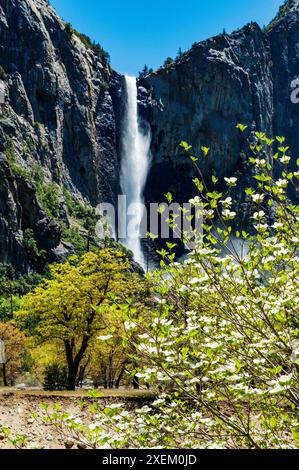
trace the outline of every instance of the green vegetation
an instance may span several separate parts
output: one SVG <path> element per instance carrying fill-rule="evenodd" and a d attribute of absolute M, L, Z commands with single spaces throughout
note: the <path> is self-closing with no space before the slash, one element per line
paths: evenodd
<path fill-rule="evenodd" d="M 5 151 L 4 149 L 4 154 L 6 157 L 11 170 L 15 176 L 18 176 L 25 179 L 30 179 L 30 172 L 17 163 L 16 164 L 17 156 L 15 148 L 15 147 L 12 141 L 10 141 L 6 147 Z"/>
<path fill-rule="evenodd" d="M 73 35 L 77 36 L 81 41 L 87 48 L 92 50 L 99 58 L 102 63 L 106 65 L 110 65 L 110 57 L 109 53 L 104 50 L 100 44 L 93 41 L 86 35 L 77 31 L 78 30 L 74 29 L 70 23 L 66 23 L 65 28 L 67 32 L 70 36 Z"/>
<path fill-rule="evenodd" d="M 33 335 L 37 344 L 54 344 L 58 350 L 64 351 L 65 363 L 68 368 L 68 390 L 74 390 L 80 373 L 80 368 L 84 366 L 84 362 L 103 352 L 95 350 L 94 345 L 97 340 L 97 336 L 101 333 L 106 341 L 110 339 L 110 333 L 121 327 L 121 313 L 120 306 L 128 302 L 134 311 L 142 300 L 144 290 L 143 283 L 139 277 L 129 271 L 129 264 L 123 253 L 110 249 L 106 249 L 94 253 L 88 252 L 81 258 L 73 257 L 66 263 L 52 266 L 49 279 L 23 298 L 20 309 L 15 316 L 16 321 L 28 334 Z M 98 368 L 99 359 L 96 363 Z"/>
<path fill-rule="evenodd" d="M 167 243 L 167 249 L 161 250 L 161 267 L 146 278 L 152 288 L 148 299 L 148 310 L 124 307 L 120 301 L 115 304 L 125 317 L 122 347 L 126 349 L 128 357 L 137 364 L 134 373 L 141 386 L 149 387 L 156 397 L 154 402 L 134 410 L 127 410 L 122 403 L 105 406 L 95 400 L 93 426 L 77 424 L 75 418 L 49 412 L 49 419 L 65 433 L 70 433 L 70 419 L 74 430 L 91 448 L 105 446 L 112 448 L 146 447 L 183 448 L 297 448 L 299 440 L 299 333 L 298 310 L 299 266 L 298 261 L 299 235 L 299 206 L 288 200 L 289 188 L 298 186 L 299 174 L 299 161 L 293 163 L 283 137 L 271 139 L 261 132 L 255 132 L 254 139 L 250 140 L 250 155 L 247 162 L 253 167 L 252 184 L 246 190 L 246 198 L 251 201 L 251 218 L 254 232 L 250 234 L 235 227 L 238 208 L 232 196 L 239 183 L 236 176 L 228 176 L 222 183 L 223 191 L 219 191 L 217 177 L 205 182 L 197 162 L 206 156 L 210 149 L 203 147 L 200 155 L 195 156 L 187 142 L 181 142 L 182 153 L 193 162 L 198 173 L 195 183 L 195 197 L 190 201 L 197 214 L 204 216 L 203 233 L 185 234 L 184 241 L 195 244 L 185 263 L 175 263 L 174 244 Z M 98 340 L 116 341 L 118 330 L 111 333 Z M 246 126 L 238 125 L 239 130 L 244 134 L 248 132 Z M 176 221 L 170 218 L 170 225 L 176 230 Z"/>
<path fill-rule="evenodd" d="M 95 243 L 95 229 L 98 219 L 95 209 L 90 206 L 87 203 L 79 202 L 65 187 L 61 188 L 58 184 L 51 182 L 46 182 L 44 172 L 41 166 L 37 164 L 30 165 L 27 169 L 17 164 L 17 154 L 14 143 L 9 141 L 4 152 L 11 170 L 14 174 L 33 183 L 36 189 L 36 197 L 41 207 L 47 216 L 52 220 L 56 221 L 60 225 L 62 234 L 62 240 L 73 244 L 76 253 L 82 254 L 90 250 Z M 40 269 L 45 266 L 46 257 L 46 253 L 38 247 L 32 230 L 28 229 L 24 235 L 24 241 L 28 255 L 33 267 Z M 22 144 L 22 150 L 27 159 L 33 148 L 33 142 L 29 138 Z M 63 210 L 66 210 L 71 224 L 61 221 Z"/>
<path fill-rule="evenodd" d="M 163 65 L 164 67 L 168 67 L 174 64 L 174 59 L 170 57 L 168 57 L 165 61 Z"/>
<path fill-rule="evenodd" d="M 17 161 L 17 153 L 13 142 L 9 141 L 4 152 L 11 169 L 14 174 L 30 181 L 35 184 L 37 197 L 44 211 L 45 211 L 49 218 L 55 220 L 59 219 L 60 202 L 59 199 L 61 191 L 58 185 L 54 183 L 45 183 L 44 178 L 44 173 L 40 165 L 36 164 L 32 165 L 30 168 L 26 169 L 16 163 Z M 22 150 L 27 158 L 33 150 L 33 143 L 29 137 L 22 145 Z"/>
<path fill-rule="evenodd" d="M 152 73 L 153 73 L 153 69 L 148 67 L 149 66 L 145 65 L 144 66 L 141 72 L 139 72 L 139 78 L 144 78 Z"/>
<path fill-rule="evenodd" d="M 36 185 L 38 199 L 42 207 L 50 219 L 56 220 L 59 219 L 60 213 L 60 199 L 61 191 L 58 185 L 54 183 L 42 183 Z"/>
<path fill-rule="evenodd" d="M 98 217 L 95 209 L 75 199 L 66 188 L 63 188 L 63 195 L 67 210 L 68 215 L 70 219 L 75 221 L 74 226 L 68 226 L 63 223 L 61 224 L 62 232 L 62 240 L 72 243 L 77 253 L 82 254 L 92 249 L 92 240 L 95 236 L 95 228 L 98 221 Z"/>
<path fill-rule="evenodd" d="M 17 279 L 14 269 L 9 265 L 0 263 L 0 321 L 3 322 L 12 320 L 14 312 L 19 308 L 21 296 L 25 295 L 37 286 L 41 281 L 41 276 L 37 274 L 29 274 L 25 276 L 22 276 Z"/>
<path fill-rule="evenodd" d="M 28 258 L 33 266 L 40 271 L 41 267 L 44 267 L 46 263 L 46 253 L 44 250 L 40 250 L 39 248 L 32 229 L 26 229 L 24 232 L 24 246 L 26 250 Z"/>
<path fill-rule="evenodd" d="M 271 30 L 277 25 L 281 18 L 283 18 L 288 12 L 291 5 L 289 0 L 285 0 L 285 3 L 279 7 L 279 10 L 277 15 L 276 16 L 270 23 L 266 28 L 266 30 L 270 31 Z"/>
<path fill-rule="evenodd" d="M 131 261 L 125 252 L 110 247 L 72 257 L 64 263 L 51 266 L 49 276 L 20 299 L 13 271 L 3 265 L 0 270 L 1 321 L 0 330 L 8 346 L 8 353 L 13 356 L 4 371 L 2 382 L 13 383 L 19 374 L 33 374 L 44 378 L 44 387 L 53 390 L 68 389 L 73 390 L 87 378 L 97 387 L 141 386 L 156 397 L 153 402 L 135 409 L 125 408 L 121 402 L 106 406 L 98 400 L 98 391 L 92 394 L 92 423 L 83 424 L 57 407 L 53 413 L 47 408 L 46 419 L 67 435 L 75 433 L 91 448 L 107 446 L 111 448 L 146 447 L 183 448 L 297 448 L 299 440 L 299 323 L 298 319 L 299 297 L 299 206 L 290 201 L 289 194 L 299 186 L 299 160 L 293 161 L 283 137 L 270 138 L 261 132 L 252 133 L 244 124 L 236 126 L 243 136 L 250 136 L 247 163 L 251 168 L 252 180 L 244 195 L 250 211 L 251 233 L 237 226 L 239 206 L 234 194 L 239 184 L 237 175 L 229 175 L 220 182 L 214 174 L 208 182 L 201 173 L 199 161 L 209 155 L 209 148 L 203 146 L 197 156 L 187 142 L 181 142 L 178 158 L 190 160 L 198 174 L 194 181 L 194 197 L 190 201 L 193 213 L 187 214 L 191 221 L 195 215 L 203 217 L 203 234 L 195 229 L 184 236 L 184 243 L 193 243 L 193 248 L 185 262 L 175 263 L 175 243 L 168 243 L 159 252 L 161 259 L 160 268 L 143 277 L 132 271 Z M 67 212 L 84 226 L 87 233 L 93 226 L 93 210 L 75 201 L 64 189 L 63 194 Z M 40 254 L 29 230 L 27 237 L 28 248 L 34 260 Z M 170 215 L 169 224 L 174 231 L 178 229 L 176 219 Z M 18 347 L 12 347 L 16 337 Z M 168 203 L 173 195 L 167 193 Z"/>
<path fill-rule="evenodd" d="M 30 156 L 30 154 L 34 149 L 34 144 L 31 138 L 29 137 L 23 142 L 22 147 L 23 152 L 26 157 Z"/>
<path fill-rule="evenodd" d="M 45 369 L 43 386 L 44 390 L 49 391 L 61 391 L 66 389 L 68 384 L 68 375 L 67 368 L 61 364 L 53 363 L 47 365 Z"/>

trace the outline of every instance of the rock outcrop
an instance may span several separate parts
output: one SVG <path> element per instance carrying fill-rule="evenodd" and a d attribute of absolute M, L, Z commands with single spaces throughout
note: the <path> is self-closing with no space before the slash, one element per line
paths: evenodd
<path fill-rule="evenodd" d="M 141 84 L 148 90 L 149 96 L 146 113 L 152 128 L 152 148 L 153 162 L 146 189 L 146 198 L 148 202 L 162 201 L 166 192 L 170 190 L 178 201 L 186 201 L 194 192 L 191 182 L 193 168 L 188 159 L 181 158 L 178 151 L 178 145 L 183 139 L 192 145 L 195 153 L 199 154 L 201 146 L 211 147 L 207 158 L 201 162 L 201 168 L 207 180 L 213 172 L 221 179 L 225 176 L 244 175 L 243 155 L 247 147 L 235 127 L 240 122 L 272 135 L 285 135 L 295 157 L 299 154 L 298 126 L 299 122 L 299 104 L 293 104 L 291 100 L 291 82 L 299 76 L 299 0 L 289 0 L 281 9 L 279 14 L 269 27 L 263 30 L 254 22 L 230 35 L 223 34 L 196 44 L 179 59 L 142 80 Z"/>
<path fill-rule="evenodd" d="M 35 165 L 41 167 L 47 182 L 56 182 L 61 188 L 65 188 L 73 195 L 94 206 L 101 201 L 113 202 L 118 192 L 118 165 L 116 123 L 113 100 L 119 99 L 117 93 L 119 77 L 92 47 L 83 43 L 78 34 L 62 21 L 46 0 L 0 0 L 0 82 L 2 93 L 0 101 L 0 150 L 4 153 L 2 160 L 0 231 L 0 259 L 14 264 L 18 271 L 27 270 L 23 254 L 23 232 L 27 227 L 33 230 L 40 249 L 46 249 L 51 260 L 52 255 L 50 251 L 59 245 L 60 239 L 56 224 L 46 223 L 42 209 L 35 210 L 36 201 L 31 209 L 35 216 L 27 219 L 28 205 L 34 203 L 34 180 L 29 184 L 21 174 L 25 172 L 29 173 Z M 48 242 L 39 236 L 41 229 Z M 13 175 L 16 167 L 20 176 Z"/>
<path fill-rule="evenodd" d="M 298 91 L 299 85 L 299 0 L 289 0 L 281 9 L 280 13 L 269 26 L 266 33 L 269 39 L 271 51 L 273 86 L 273 129 L 274 135 L 284 135 L 288 144 L 294 156 L 298 159 L 299 153 L 299 99 L 291 100 L 292 93 L 296 90 L 292 86 L 292 82 Z M 299 96 L 298 92 L 294 95 Z"/>

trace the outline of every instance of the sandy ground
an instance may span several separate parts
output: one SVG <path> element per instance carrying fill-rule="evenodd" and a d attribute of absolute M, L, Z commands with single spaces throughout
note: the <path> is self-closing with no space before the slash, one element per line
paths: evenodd
<path fill-rule="evenodd" d="M 53 426 L 43 422 L 42 417 L 44 412 L 40 406 L 41 403 L 47 404 L 53 407 L 58 402 L 62 407 L 63 411 L 73 414 L 81 418 L 83 422 L 90 422 L 91 419 L 87 405 L 83 410 L 78 406 L 78 400 L 86 399 L 86 392 L 58 392 L 54 393 L 31 391 L 18 391 L 10 389 L 0 389 L 0 449 L 5 449 L 14 448 L 2 431 L 2 428 L 7 428 L 11 430 L 10 438 L 14 438 L 21 434 L 29 437 L 25 445 L 26 448 L 33 448 L 56 449 L 72 447 L 73 448 L 80 448 L 80 443 L 66 436 L 61 436 L 58 430 Z M 105 391 L 99 399 L 104 405 L 110 403 L 124 401 L 131 407 L 136 403 L 145 401 L 150 398 L 149 394 L 143 391 L 121 390 L 112 390 L 110 391 Z M 37 420 L 32 417 L 32 413 L 36 413 L 42 418 Z"/>

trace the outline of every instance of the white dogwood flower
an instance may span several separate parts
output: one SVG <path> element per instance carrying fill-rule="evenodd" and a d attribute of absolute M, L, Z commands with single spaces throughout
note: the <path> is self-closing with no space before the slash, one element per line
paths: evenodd
<path fill-rule="evenodd" d="M 226 208 L 229 208 L 232 204 L 232 198 L 230 197 L 228 197 L 224 200 L 220 201 L 222 205 Z"/>
<path fill-rule="evenodd" d="M 229 177 L 231 178 L 225 177 L 224 179 L 228 186 L 236 186 L 236 184 L 238 180 L 236 177 Z"/>
<path fill-rule="evenodd" d="M 255 212 L 252 217 L 255 220 L 260 220 L 265 216 L 265 212 L 262 210 L 261 211 Z"/>
<path fill-rule="evenodd" d="M 290 156 L 284 155 L 280 158 L 280 162 L 284 164 L 288 164 L 290 162 L 291 158 Z"/>
<path fill-rule="evenodd" d="M 224 220 L 230 220 L 235 218 L 236 216 L 236 212 L 232 211 L 228 210 L 230 209 L 226 209 L 222 211 L 222 216 Z"/>
<path fill-rule="evenodd" d="M 286 188 L 288 184 L 288 181 L 285 179 L 279 179 L 278 181 L 277 179 L 276 185 L 277 187 L 282 188 Z"/>
<path fill-rule="evenodd" d="M 258 203 L 262 203 L 264 199 L 264 195 L 262 194 L 252 194 L 252 197 L 251 195 L 253 202 Z"/>
<path fill-rule="evenodd" d="M 113 335 L 109 334 L 110 335 L 105 335 L 97 337 L 98 340 L 105 341 L 109 340 L 113 338 Z"/>

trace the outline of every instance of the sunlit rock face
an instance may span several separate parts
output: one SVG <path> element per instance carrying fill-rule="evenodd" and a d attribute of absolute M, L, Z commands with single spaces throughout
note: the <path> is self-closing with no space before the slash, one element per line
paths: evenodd
<path fill-rule="evenodd" d="M 235 127 L 240 122 L 272 135 L 282 134 L 286 136 L 295 157 L 299 154 L 298 126 L 299 122 L 299 105 L 291 102 L 291 85 L 294 79 L 299 78 L 299 1 L 288 1 L 270 26 L 263 30 L 255 23 L 250 24 L 230 35 L 223 34 L 194 45 L 190 50 L 172 64 L 159 70 L 142 80 L 142 84 L 148 91 L 148 108 L 146 112 L 152 128 L 152 148 L 153 162 L 146 189 L 146 201 L 159 201 L 169 189 L 178 201 L 185 201 L 195 192 L 191 182 L 194 172 L 190 162 L 179 155 L 178 145 L 183 139 L 191 144 L 195 155 L 199 154 L 201 146 L 211 147 L 209 156 L 199 164 L 207 180 L 213 172 L 220 178 L 236 175 L 243 179 L 245 185 L 249 170 L 244 163 L 247 146 L 245 141 Z"/>
<path fill-rule="evenodd" d="M 299 154 L 299 136 L 298 132 L 299 126 L 299 0 L 292 0 L 285 5 L 285 14 L 276 18 L 273 22 L 269 29 L 268 35 L 271 48 L 271 53 L 273 77 L 273 100 L 274 106 L 273 125 L 274 135 L 280 134 L 285 136 L 288 144 L 295 157 L 295 161 Z"/>
<path fill-rule="evenodd" d="M 47 181 L 55 182 L 94 205 L 101 201 L 113 202 L 118 192 L 119 179 L 115 109 L 118 105 L 121 77 L 104 64 L 93 51 L 82 43 L 77 36 L 68 31 L 65 24 L 45 0 L 0 0 L 0 82 L 1 86 L 0 119 L 0 150 L 5 151 L 8 147 L 13 148 L 14 158 L 24 170 L 36 165 L 43 167 Z M 4 178 L 1 182 L 2 193 L 7 195 L 7 203 L 1 202 L 0 247 L 0 260 L 13 263 L 18 270 L 26 270 L 26 262 L 23 255 L 15 255 L 22 252 L 22 234 L 25 228 L 31 228 L 39 240 L 40 225 L 45 216 L 40 208 L 30 220 L 24 216 L 26 209 L 18 191 L 12 189 L 20 185 L 14 175 L 8 176 L 3 165 Z M 60 237 L 56 227 L 54 223 L 47 236 L 53 239 L 47 245 L 49 259 L 53 259 L 53 249 L 59 245 Z M 6 203 L 9 208 L 12 219 L 7 221 Z M 35 199 L 33 186 L 31 200 Z"/>

